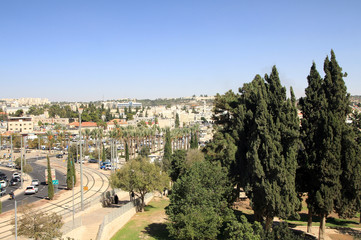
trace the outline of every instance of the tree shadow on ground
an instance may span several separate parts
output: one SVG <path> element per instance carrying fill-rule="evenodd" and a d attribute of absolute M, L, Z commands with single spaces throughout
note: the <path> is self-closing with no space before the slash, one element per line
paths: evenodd
<path fill-rule="evenodd" d="M 361 239 L 361 230 L 351 229 L 353 228 L 341 227 L 332 227 L 332 229 L 336 229 L 337 230 L 342 234 L 347 234 L 352 236 L 356 239 Z"/>
<path fill-rule="evenodd" d="M 131 201 L 125 200 L 121 201 L 117 201 L 119 202 L 117 204 L 113 203 L 112 202 L 111 206 L 108 207 L 113 208 L 119 208 L 130 202 Z"/>
<path fill-rule="evenodd" d="M 155 207 L 151 205 L 147 205 L 144 207 L 144 211 L 149 211 L 153 208 L 155 208 Z"/>
<path fill-rule="evenodd" d="M 166 223 L 152 223 L 147 226 L 143 232 L 143 233 L 147 234 L 155 239 L 160 240 L 171 240 L 174 239 L 169 236 L 169 232 L 166 227 L 167 226 Z"/>

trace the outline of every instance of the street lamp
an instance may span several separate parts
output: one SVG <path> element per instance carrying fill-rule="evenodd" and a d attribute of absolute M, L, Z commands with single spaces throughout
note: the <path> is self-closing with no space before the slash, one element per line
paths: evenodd
<path fill-rule="evenodd" d="M 83 198 L 83 179 L 82 162 L 82 142 L 81 125 L 81 115 L 83 111 L 83 109 L 81 108 L 79 108 L 79 130 L 80 148 L 79 147 L 80 154 L 80 176 L 81 194 L 81 211 L 85 210 L 84 209 Z"/>

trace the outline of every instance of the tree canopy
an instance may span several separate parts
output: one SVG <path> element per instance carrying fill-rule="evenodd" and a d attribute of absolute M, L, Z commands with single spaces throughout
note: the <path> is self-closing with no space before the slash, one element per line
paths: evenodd
<path fill-rule="evenodd" d="M 142 199 L 142 204 L 141 209 L 143 212 L 145 203 L 144 198 L 146 194 L 156 190 L 161 191 L 168 186 L 169 182 L 169 178 L 167 174 L 154 164 L 149 161 L 149 159 L 142 157 L 130 160 L 120 169 L 111 175 L 110 181 L 113 188 L 120 188 L 124 190 L 129 192 L 133 192 Z"/>

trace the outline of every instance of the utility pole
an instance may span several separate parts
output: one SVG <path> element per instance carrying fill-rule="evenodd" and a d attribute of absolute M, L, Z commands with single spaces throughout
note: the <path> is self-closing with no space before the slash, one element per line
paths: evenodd
<path fill-rule="evenodd" d="M 11 162 L 13 162 L 13 146 L 12 139 L 12 135 L 10 135 L 11 143 Z"/>
<path fill-rule="evenodd" d="M 75 213 L 74 202 L 74 182 L 75 180 L 73 175 L 72 178 L 72 191 L 73 197 L 72 195 L 73 209 L 73 217 L 72 215 L 73 223 L 73 228 L 75 224 L 74 217 Z M 74 164 L 74 162 L 75 161 L 71 160 L 72 164 Z"/>
<path fill-rule="evenodd" d="M 20 169 L 21 167 L 21 173 L 20 177 L 21 183 L 20 187 L 22 190 L 23 186 L 23 139 L 22 135 L 20 135 L 21 145 L 21 149 L 20 153 L 21 155 L 21 164 Z"/>
<path fill-rule="evenodd" d="M 80 149 L 79 147 L 80 153 L 80 172 L 81 188 L 81 208 L 82 212 L 84 210 L 83 199 L 83 180 L 82 159 L 82 141 L 81 124 L 81 116 L 83 109 L 81 108 L 79 108 L 79 131 L 80 145 Z"/>
<path fill-rule="evenodd" d="M 15 240 L 17 240 L 17 202 L 14 197 L 15 205 Z"/>

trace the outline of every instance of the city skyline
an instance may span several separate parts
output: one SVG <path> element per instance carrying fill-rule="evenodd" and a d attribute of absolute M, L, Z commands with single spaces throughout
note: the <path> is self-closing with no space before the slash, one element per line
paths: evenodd
<path fill-rule="evenodd" d="M 307 86 L 307 77 L 313 60 L 323 78 L 323 60 L 334 50 L 339 64 L 348 75 L 344 80 L 350 95 L 360 95 L 361 83 L 361 71 L 357 59 L 361 52 L 361 29 L 357 26 L 361 19 L 359 12 L 361 3 L 357 1 L 340 2 L 336 1 L 305 1 L 293 3 L 287 1 L 244 3 L 237 1 L 213 1 L 152 2 L 142 1 L 127 3 L 112 1 L 101 2 L 93 1 L 32 2 L 24 1 L 0 3 L 1 36 L 0 41 L 0 77 L 3 83 L 3 90 L 2 98 L 36 97 L 47 98 L 51 101 L 92 101 L 125 98 L 147 99 L 181 97 L 204 94 L 209 95 L 222 94 L 231 89 L 236 92 L 245 83 L 252 81 L 256 74 L 269 74 L 273 65 L 277 65 L 282 85 L 293 87 L 297 98 L 304 96 L 304 90 Z"/>

